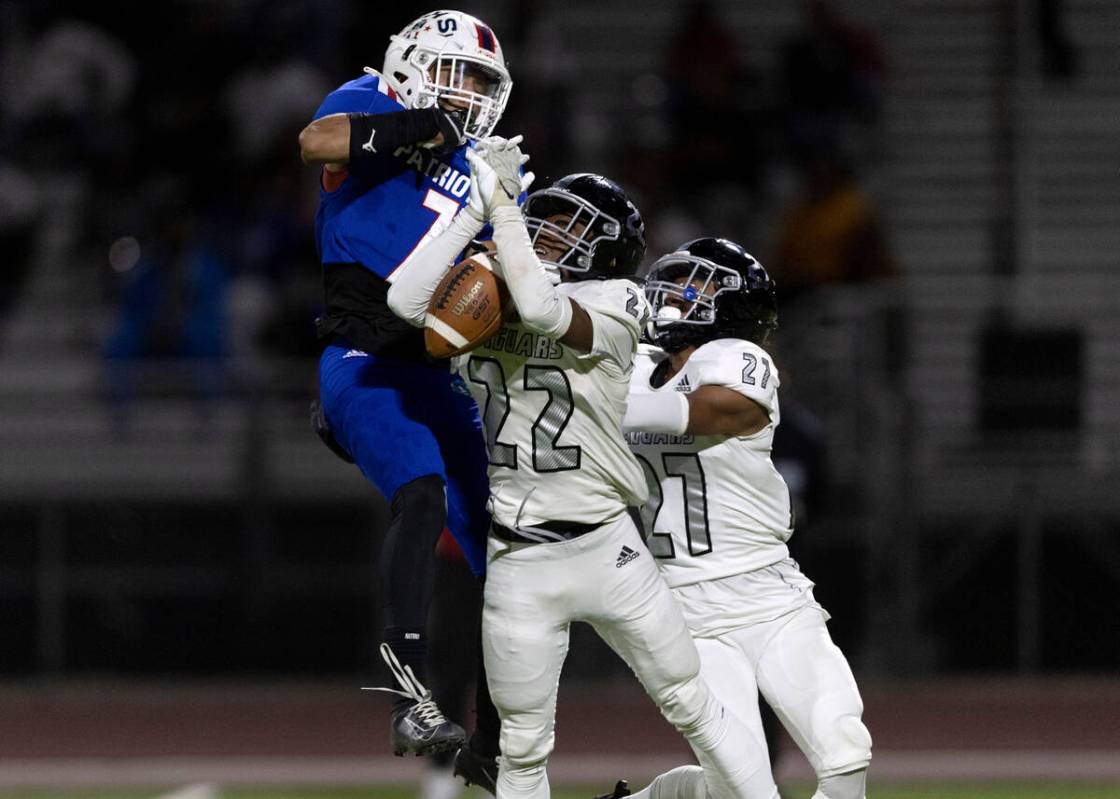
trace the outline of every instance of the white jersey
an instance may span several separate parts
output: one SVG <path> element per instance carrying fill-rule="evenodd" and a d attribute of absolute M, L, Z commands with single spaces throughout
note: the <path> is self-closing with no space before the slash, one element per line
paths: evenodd
<path fill-rule="evenodd" d="M 635 350 L 650 309 L 641 290 L 629 280 L 591 281 L 560 284 L 559 292 L 575 300 L 590 315 L 595 330 L 592 352 L 580 353 L 554 339 L 532 332 L 518 323 L 507 323 L 486 343 L 459 360 L 458 369 L 482 412 L 489 456 L 490 511 L 496 523 L 513 528 L 555 521 L 601 524 L 612 520 L 646 500 L 646 481 L 621 432 Z"/>
<path fill-rule="evenodd" d="M 648 476 L 651 498 L 642 511 L 650 549 L 659 560 L 666 582 L 673 587 L 720 579 L 769 566 L 789 557 L 786 542 L 792 533 L 790 491 L 770 459 L 772 440 L 780 418 L 777 390 L 780 378 L 770 356 L 756 344 L 740 339 L 721 339 L 705 343 L 690 355 L 681 371 L 656 390 L 649 382 L 656 366 L 668 357 L 661 349 L 647 345 L 640 346 L 631 384 L 631 393 L 690 392 L 702 385 L 724 386 L 755 401 L 769 414 L 770 424 L 750 436 L 707 435 L 701 436 L 630 432 L 627 437 Z"/>

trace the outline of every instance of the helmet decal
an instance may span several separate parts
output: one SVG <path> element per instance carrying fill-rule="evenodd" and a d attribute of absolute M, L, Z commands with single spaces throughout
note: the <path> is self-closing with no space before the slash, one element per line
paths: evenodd
<path fill-rule="evenodd" d="M 479 47 L 491 53 L 495 53 L 495 40 L 494 35 L 488 27 L 482 24 L 476 24 L 476 28 L 478 35 L 478 43 Z"/>
<path fill-rule="evenodd" d="M 391 37 L 381 74 L 407 108 L 425 108 L 438 106 L 461 115 L 467 137 L 476 140 L 489 136 L 504 112 L 512 85 L 499 42 L 491 29 L 475 17 L 456 11 L 442 10 L 429 13 L 412 22 L 398 35 Z"/>

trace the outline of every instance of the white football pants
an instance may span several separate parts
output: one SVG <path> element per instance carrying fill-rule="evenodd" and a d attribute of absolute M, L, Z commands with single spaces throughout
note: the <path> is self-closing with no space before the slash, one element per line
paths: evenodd
<path fill-rule="evenodd" d="M 717 698 L 756 734 L 762 734 L 757 693 L 762 694 L 813 767 L 818 780 L 868 767 L 871 757 L 871 737 L 861 719 L 863 704 L 847 659 L 829 637 L 822 609 L 809 605 L 772 621 L 755 624 L 714 637 L 696 639 L 704 676 Z"/>
<path fill-rule="evenodd" d="M 497 799 L 549 799 L 549 788 L 545 767 L 554 743 L 554 721 L 559 677 L 568 647 L 570 622 L 587 621 L 632 669 L 666 718 L 684 735 L 706 768 L 707 794 L 715 799 L 772 799 L 777 796 L 760 730 L 757 734 L 721 707 L 699 675 L 700 661 L 682 614 L 629 516 L 624 516 L 596 531 L 566 542 L 513 546 L 491 538 L 484 594 L 483 647 L 490 691 L 502 721 Z"/>

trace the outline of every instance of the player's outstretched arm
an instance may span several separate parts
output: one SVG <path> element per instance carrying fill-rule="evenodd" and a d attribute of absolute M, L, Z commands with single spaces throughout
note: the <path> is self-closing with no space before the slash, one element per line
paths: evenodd
<path fill-rule="evenodd" d="M 580 352 L 591 352 L 594 340 L 594 331 L 590 317 L 579 304 L 559 293 L 548 277 L 534 251 L 517 200 L 518 194 L 527 189 L 533 174 L 520 175 L 520 169 L 527 159 L 518 148 L 521 137 L 508 140 L 494 138 L 486 141 L 481 152 L 467 151 L 472 168 L 472 179 L 478 186 L 494 229 L 493 239 L 497 248 L 500 270 L 522 322 L 528 328 L 548 337 L 554 338 Z"/>
<path fill-rule="evenodd" d="M 481 231 L 485 223 L 478 210 L 468 205 L 461 210 L 442 231 L 427 242 L 406 265 L 395 273 L 387 295 L 387 303 L 393 313 L 417 327 L 423 327 L 432 295 L 443 276 L 459 255 Z"/>
<path fill-rule="evenodd" d="M 432 147 L 438 151 L 449 152 L 466 142 L 461 116 L 433 107 L 424 109 L 412 109 L 380 114 L 348 113 L 332 114 L 313 121 L 303 129 L 299 135 L 301 158 L 305 164 L 317 164 L 342 165 L 393 152 L 397 147 L 416 144 Z"/>
<path fill-rule="evenodd" d="M 679 392 L 647 393 L 632 393 L 629 398 L 627 411 L 623 421 L 623 430 L 661 433 L 703 435 L 751 435 L 765 428 L 771 422 L 765 409 L 752 399 L 723 386 L 703 385 L 687 395 Z"/>

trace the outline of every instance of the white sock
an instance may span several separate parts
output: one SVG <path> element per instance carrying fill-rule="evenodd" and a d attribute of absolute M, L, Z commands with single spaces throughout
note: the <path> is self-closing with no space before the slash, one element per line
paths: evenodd
<path fill-rule="evenodd" d="M 445 768 L 429 767 L 426 771 L 420 785 L 419 794 L 419 799 L 458 799 L 463 787 L 462 781 L 453 775 L 450 765 Z"/>
<path fill-rule="evenodd" d="M 518 768 L 510 767 L 503 757 L 501 758 L 497 785 L 497 795 L 509 799 L 550 799 L 550 788 L 544 763 Z"/>
<path fill-rule="evenodd" d="M 819 781 L 817 790 L 811 799 L 865 799 L 866 777 L 866 769 L 862 769 L 853 772 L 823 778 Z"/>

